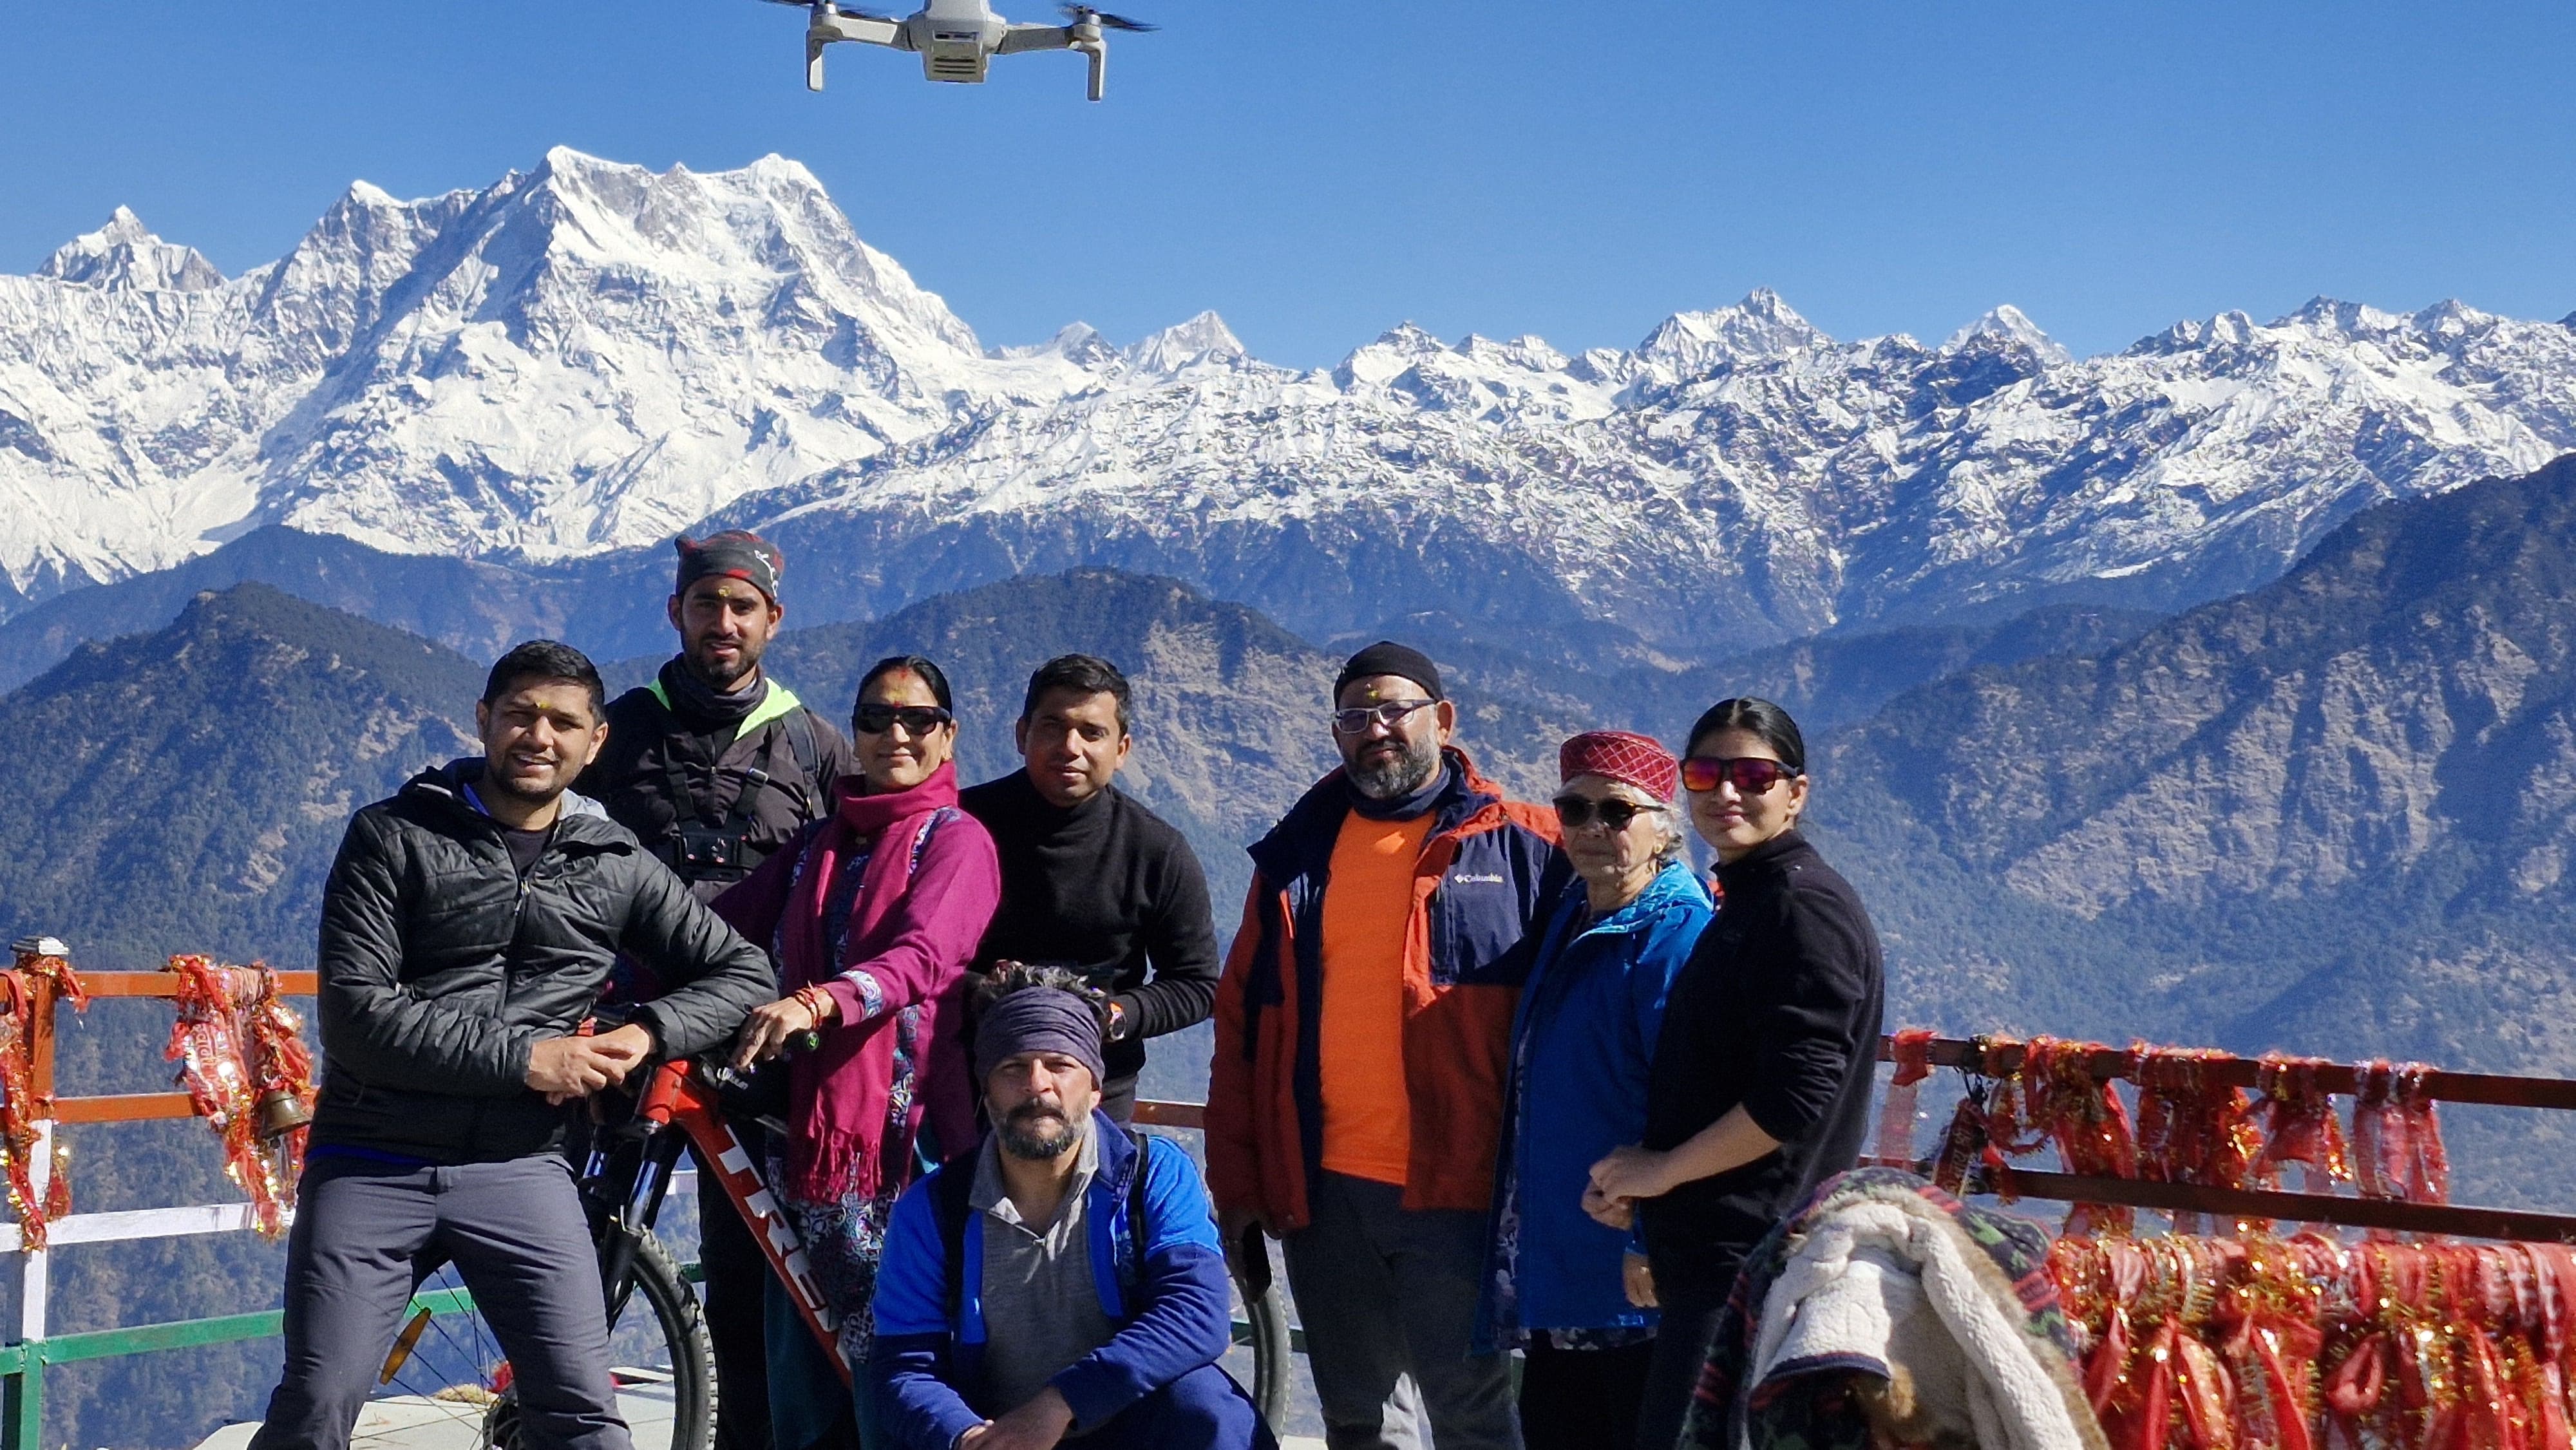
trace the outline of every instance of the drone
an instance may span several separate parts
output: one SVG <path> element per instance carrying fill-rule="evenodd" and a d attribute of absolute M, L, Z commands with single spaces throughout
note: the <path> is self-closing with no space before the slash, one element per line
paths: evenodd
<path fill-rule="evenodd" d="M 830 43 L 855 42 L 920 53 L 926 78 L 933 82 L 982 83 L 992 56 L 1044 50 L 1074 50 L 1089 59 L 1088 99 L 1100 102 L 1105 91 L 1106 31 L 1149 32 L 1158 27 L 1075 3 L 1060 6 L 1068 22 L 1062 25 L 1012 23 L 995 14 L 985 0 L 927 0 L 920 10 L 903 19 L 837 4 L 830 0 L 772 0 L 810 11 L 806 43 L 808 90 L 823 90 L 823 52 Z"/>

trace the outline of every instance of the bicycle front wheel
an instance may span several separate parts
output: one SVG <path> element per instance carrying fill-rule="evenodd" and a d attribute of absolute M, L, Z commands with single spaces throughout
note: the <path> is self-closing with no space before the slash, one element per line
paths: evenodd
<path fill-rule="evenodd" d="M 623 1292 L 611 1295 L 611 1374 L 636 1450 L 712 1450 L 717 1409 L 713 1348 L 698 1299 L 670 1253 L 653 1234 L 621 1229 L 630 1266 Z M 487 1323 L 467 1305 L 412 1320 L 388 1363 L 376 1415 L 394 1424 L 447 1418 L 476 1424 L 480 1443 L 492 1450 L 524 1450 L 514 1376 Z M 436 1303 L 452 1268 L 424 1287 L 423 1298 Z"/>

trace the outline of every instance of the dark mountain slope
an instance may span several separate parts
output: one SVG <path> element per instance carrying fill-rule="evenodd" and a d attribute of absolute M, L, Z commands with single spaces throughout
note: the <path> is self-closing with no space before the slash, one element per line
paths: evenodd
<path fill-rule="evenodd" d="M 1978 670 L 1908 692 L 1824 752 L 1817 817 L 1880 912 L 1908 1012 L 1952 1026 L 2194 1041 L 2355 1057 L 2384 1054 L 2494 1070 L 2576 1073 L 2576 1043 L 2565 1026 L 2576 985 L 2576 886 L 2566 877 L 2576 825 L 2576 463 L 2365 512 L 2341 527 L 2289 576 L 2253 593 L 2199 608 L 2111 651 Z"/>
<path fill-rule="evenodd" d="M 518 641 L 535 636 L 562 637 L 609 658 L 651 647 L 668 629 L 661 606 L 669 582 L 669 550 L 631 551 L 560 569 L 529 569 L 441 556 L 390 554 L 346 539 L 269 525 L 174 568 L 66 593 L 8 618 L 0 627 L 0 690 L 12 689 L 66 657 L 79 643 L 159 631 L 199 593 L 251 582 L 430 639 L 485 660 Z"/>
<path fill-rule="evenodd" d="M 785 632 L 771 648 L 770 666 L 828 717 L 845 722 L 859 676 L 879 657 L 924 653 L 950 676 L 961 716 L 960 773 L 969 782 L 992 778 L 1019 766 L 1011 732 L 1028 675 L 1043 659 L 1078 650 L 1116 661 L 1133 681 L 1135 751 L 1121 786 L 1186 831 L 1204 860 L 1226 929 L 1250 875 L 1241 850 L 1335 762 L 1325 715 L 1338 656 L 1316 650 L 1255 610 L 1210 598 L 1177 580 L 1085 569 L 1015 579 L 925 601 L 879 621 L 833 624 Z M 1471 671 L 1454 687 L 1461 709 L 1461 740 L 1486 770 L 1532 799 L 1553 790 L 1555 743 L 1590 722 L 1558 700 L 1539 705 L 1487 692 Z M 639 683 L 659 662 L 651 656 L 618 665 L 616 678 Z"/>
<path fill-rule="evenodd" d="M 1486 689 L 1669 739 L 1674 742 L 1707 705 L 1731 695 L 1755 694 L 1783 704 L 1813 736 L 1866 720 L 1890 699 L 1908 689 L 1969 669 L 2062 653 L 2095 654 L 2140 635 L 2163 617 L 2142 611 L 2056 604 L 1999 622 L 1818 636 L 1741 654 L 1723 634 L 1702 642 L 1698 660 L 1685 660 L 1605 624 L 1501 631 L 1444 612 L 1420 612 L 1332 640 L 1328 650 L 1342 654 L 1380 636 L 1402 639 L 1428 651 L 1447 669 L 1475 679 Z"/>
<path fill-rule="evenodd" d="M 0 797 L 10 801 L 14 828 L 0 836 L 0 932 L 50 931 L 75 943 L 91 967 L 155 967 L 171 951 L 198 950 L 309 966 L 321 880 L 351 810 L 388 793 L 418 767 L 471 749 L 471 704 L 481 688 L 483 668 L 430 643 L 254 584 L 199 598 L 160 632 L 83 648 L 0 704 L 0 736 L 14 743 L 0 762 Z"/>

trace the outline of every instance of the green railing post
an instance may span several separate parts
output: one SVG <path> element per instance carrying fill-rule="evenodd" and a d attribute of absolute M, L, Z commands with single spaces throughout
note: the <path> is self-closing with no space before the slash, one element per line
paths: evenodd
<path fill-rule="evenodd" d="M 7 1377 L 5 1393 L 5 1425 L 0 1425 L 0 1444 L 5 1444 L 5 1450 L 40 1450 L 42 1443 L 42 1386 L 43 1364 L 40 1345 L 20 1345 L 12 1347 L 18 1351 L 18 1363 Z"/>

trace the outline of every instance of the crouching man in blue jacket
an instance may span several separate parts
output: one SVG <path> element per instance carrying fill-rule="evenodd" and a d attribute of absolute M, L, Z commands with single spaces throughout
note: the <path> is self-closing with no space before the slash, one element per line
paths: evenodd
<path fill-rule="evenodd" d="M 991 980 L 974 1038 L 974 1064 L 992 1128 L 974 1155 L 954 1159 L 907 1190 L 892 1212 L 873 1303 L 876 1341 L 869 1362 L 890 1429 L 905 1450 L 1047 1450 L 1069 1439 L 1096 1450 L 1271 1450 L 1274 1442 L 1245 1393 L 1216 1363 L 1230 1343 L 1229 1284 L 1210 1205 L 1193 1164 L 1173 1143 L 1127 1133 L 1094 1109 L 1102 1079 L 1103 999 L 1064 969 L 1010 967 Z"/>

